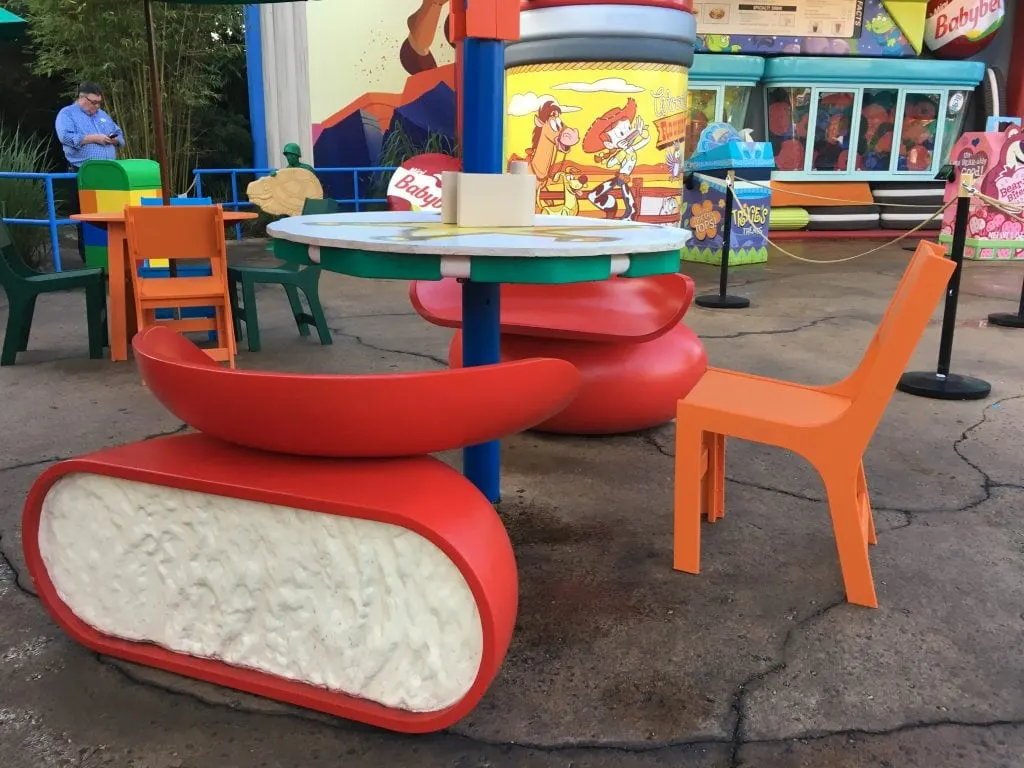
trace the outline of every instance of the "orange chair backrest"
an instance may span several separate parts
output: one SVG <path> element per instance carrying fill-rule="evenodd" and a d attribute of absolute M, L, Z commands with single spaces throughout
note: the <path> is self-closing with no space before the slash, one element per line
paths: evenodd
<path fill-rule="evenodd" d="M 220 274 L 222 266 L 226 266 L 226 248 L 223 213 L 221 206 L 164 206 L 144 207 L 128 206 L 126 210 L 126 228 L 130 257 L 134 261 L 165 259 L 172 260 L 210 260 L 214 275 Z"/>
<path fill-rule="evenodd" d="M 847 415 L 855 429 L 864 434 L 865 445 L 870 438 L 895 390 L 896 386 L 925 330 L 939 300 L 945 291 L 955 266 L 954 262 L 945 258 L 945 248 L 935 243 L 921 241 L 910 261 L 888 307 L 858 368 L 851 378 L 856 382 L 853 405 Z"/>

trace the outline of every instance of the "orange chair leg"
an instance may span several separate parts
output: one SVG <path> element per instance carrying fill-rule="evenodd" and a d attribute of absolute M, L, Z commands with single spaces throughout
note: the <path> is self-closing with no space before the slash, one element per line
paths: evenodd
<path fill-rule="evenodd" d="M 858 472 L 858 498 L 862 515 L 866 516 L 867 520 L 868 536 L 868 543 L 872 545 L 877 544 L 877 540 L 870 501 L 870 497 L 867 486 L 863 463 L 861 463 Z"/>
<path fill-rule="evenodd" d="M 700 541 L 702 486 L 702 467 L 703 439 L 701 430 L 683 427 L 677 423 L 677 431 L 675 455 L 674 530 L 673 567 L 677 570 L 699 574 L 700 556 Z"/>
<path fill-rule="evenodd" d="M 229 369 L 235 369 L 235 353 L 236 351 L 233 331 L 227 308 L 222 308 L 218 307 L 215 312 L 217 327 L 218 345 L 226 348 L 228 359 Z"/>
<path fill-rule="evenodd" d="M 725 436 L 709 432 L 703 432 L 703 441 L 705 457 L 701 464 L 705 464 L 702 486 L 702 493 L 703 509 L 709 523 L 713 523 L 724 516 L 725 506 Z"/>
<path fill-rule="evenodd" d="M 858 478 L 855 472 L 824 477 L 847 599 L 851 603 L 877 609 L 878 604 L 868 554 L 869 524 L 864 519 L 858 493 Z"/>

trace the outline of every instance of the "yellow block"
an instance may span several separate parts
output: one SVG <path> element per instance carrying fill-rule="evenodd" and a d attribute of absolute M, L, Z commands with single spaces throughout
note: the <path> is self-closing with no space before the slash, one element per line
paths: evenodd
<path fill-rule="evenodd" d="M 112 213 L 122 211 L 130 202 L 129 191 L 95 190 L 96 200 L 96 213 Z"/>
<path fill-rule="evenodd" d="M 883 0 L 883 6 L 890 15 L 914 49 L 919 55 L 922 51 L 928 0 Z"/>
<path fill-rule="evenodd" d="M 129 192 L 129 205 L 136 206 L 141 205 L 141 200 L 144 198 L 162 198 L 162 191 L 159 189 L 153 189 L 151 190 L 134 190 Z"/>
<path fill-rule="evenodd" d="M 638 221 L 679 224 L 681 180 L 678 174 L 687 123 L 687 68 L 681 65 L 625 62 L 563 62 L 514 66 L 506 71 L 505 157 L 509 160 L 529 160 L 530 170 L 538 179 L 537 211 L 544 213 L 633 219 Z"/>

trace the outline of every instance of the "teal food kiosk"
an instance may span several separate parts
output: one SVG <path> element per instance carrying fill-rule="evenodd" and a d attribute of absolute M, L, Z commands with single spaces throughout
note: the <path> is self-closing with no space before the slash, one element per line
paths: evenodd
<path fill-rule="evenodd" d="M 777 168 L 773 178 L 782 181 L 810 181 L 905 182 L 932 181 L 962 130 L 968 99 L 985 74 L 983 62 L 894 59 L 890 60 L 813 57 L 779 57 L 766 61 L 764 75 L 766 136 L 773 146 Z"/>

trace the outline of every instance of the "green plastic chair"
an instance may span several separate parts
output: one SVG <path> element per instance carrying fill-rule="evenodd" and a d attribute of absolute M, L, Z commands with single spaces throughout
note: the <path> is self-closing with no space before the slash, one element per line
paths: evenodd
<path fill-rule="evenodd" d="M 250 352 L 258 352 L 261 347 L 255 292 L 255 284 L 270 284 L 281 285 L 285 291 L 300 335 L 306 337 L 310 335 L 310 326 L 315 327 L 322 345 L 331 345 L 333 341 L 319 296 L 320 267 L 282 264 L 273 267 L 229 266 L 228 275 L 231 304 L 236 340 L 244 335 Z M 339 212 L 339 205 L 332 199 L 319 200 L 307 199 L 303 207 L 303 215 L 334 213 Z M 305 295 L 309 308 L 309 313 L 304 311 L 299 295 L 300 290 Z"/>
<path fill-rule="evenodd" d="M 106 318 L 106 286 L 102 269 L 84 269 L 55 273 L 42 273 L 31 268 L 17 251 L 6 226 L 0 219 L 0 284 L 8 300 L 8 316 L 0 361 L 0 366 L 15 365 L 17 353 L 27 349 L 36 301 L 40 294 L 81 289 L 85 289 L 90 359 L 103 358 L 103 350 L 107 343 Z"/>

